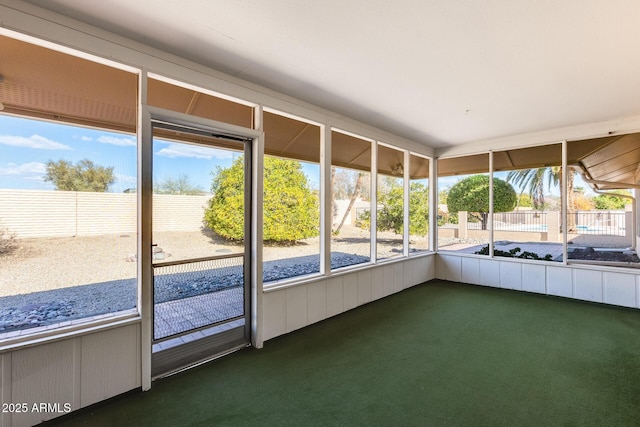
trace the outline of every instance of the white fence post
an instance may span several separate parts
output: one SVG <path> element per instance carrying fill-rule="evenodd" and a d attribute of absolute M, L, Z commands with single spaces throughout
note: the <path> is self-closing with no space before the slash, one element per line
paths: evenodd
<path fill-rule="evenodd" d="M 467 239 L 468 235 L 468 230 L 467 226 L 468 220 L 467 212 L 465 211 L 459 211 L 458 214 L 458 238 L 465 239 Z"/>
<path fill-rule="evenodd" d="M 556 242 L 560 241 L 560 211 L 549 211 L 546 216 L 547 218 L 547 241 Z"/>

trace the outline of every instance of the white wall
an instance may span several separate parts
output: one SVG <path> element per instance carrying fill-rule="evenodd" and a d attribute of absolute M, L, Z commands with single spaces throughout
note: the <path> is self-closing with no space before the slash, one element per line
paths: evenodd
<path fill-rule="evenodd" d="M 281 289 L 265 290 L 263 300 L 263 332 L 265 341 L 347 311 L 370 302 L 401 291 L 407 288 L 430 280 L 435 277 L 435 258 L 434 254 L 396 261 L 341 274 L 307 283 Z"/>
<path fill-rule="evenodd" d="M 630 269 L 596 266 L 578 266 L 547 262 L 532 262 L 474 257 L 437 253 L 436 258 L 436 277 L 440 279 L 477 285 L 531 292 L 628 307 L 640 308 L 640 272 L 634 269 Z"/>
<path fill-rule="evenodd" d="M 141 386 L 140 353 L 140 321 L 120 326 L 13 350 L 5 351 L 0 350 L 0 402 L 19 404 L 25 403 L 29 410 L 25 413 L 16 413 L 4 412 L 0 414 L 0 427 L 13 427 L 30 426 L 64 414 L 65 404 L 69 404 L 74 411 Z M 34 404 L 41 404 L 58 404 L 59 409 L 53 408 L 53 412 L 44 412 L 32 411 Z"/>

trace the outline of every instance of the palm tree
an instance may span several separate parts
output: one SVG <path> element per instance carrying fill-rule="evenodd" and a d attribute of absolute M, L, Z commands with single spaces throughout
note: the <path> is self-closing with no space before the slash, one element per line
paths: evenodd
<path fill-rule="evenodd" d="M 540 210 L 544 208 L 545 201 L 544 196 L 544 183 L 547 179 L 549 183 L 548 186 L 551 187 L 553 180 L 553 176 L 551 172 L 551 168 L 539 168 L 535 169 L 527 169 L 511 171 L 507 174 L 506 181 L 513 184 L 522 189 L 521 193 L 527 190 L 532 201 L 534 209 Z"/>
<path fill-rule="evenodd" d="M 532 200 L 534 208 L 540 210 L 544 208 L 544 193 L 545 181 L 547 185 L 547 190 L 554 186 L 558 186 L 562 179 L 562 169 L 560 165 L 551 167 L 510 171 L 507 175 L 507 182 L 512 183 L 524 190 L 521 191 L 527 190 Z M 575 231 L 575 225 L 574 190 L 573 192 L 575 171 L 573 167 L 568 167 L 569 173 L 567 177 L 567 227 L 569 231 Z"/>

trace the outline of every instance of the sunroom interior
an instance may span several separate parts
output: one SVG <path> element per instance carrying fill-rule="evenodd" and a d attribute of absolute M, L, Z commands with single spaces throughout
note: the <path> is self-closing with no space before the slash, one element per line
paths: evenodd
<path fill-rule="evenodd" d="M 227 74 L 225 66 L 198 61 L 198 50 L 181 52 L 148 38 L 98 16 L 100 9 L 54 0 L 45 10 L 36 2 L 0 0 L 0 207 L 0 281 L 0 401 L 5 402 L 59 402 L 55 412 L 0 413 L 1 427 L 32 425 L 79 410 L 133 390 L 151 390 L 155 380 L 243 348 L 277 345 L 268 341 L 435 279 L 508 289 L 634 309 L 640 308 L 639 210 L 640 158 L 640 104 L 632 102 L 623 113 L 592 115 L 488 132 L 480 126 L 468 136 L 430 137 L 430 126 L 397 122 L 397 115 L 365 105 L 370 88 L 360 87 L 363 100 L 344 101 L 341 94 L 318 91 L 308 82 L 309 97 L 299 99 L 305 67 L 301 66 L 289 92 L 284 71 L 278 85 Z M 113 179 L 108 189 L 98 191 L 61 188 L 48 174 L 56 160 L 110 162 Z M 268 198 L 276 182 L 299 176 L 305 185 L 295 196 L 308 205 L 306 222 L 272 213 L 289 199 L 282 191 L 275 201 Z M 225 219 L 211 214 L 216 194 L 223 194 L 220 177 L 239 173 L 235 193 L 225 201 L 237 215 L 225 227 L 241 234 L 228 237 L 212 227 Z M 452 190 L 464 180 L 480 176 L 487 182 L 477 193 L 483 207 L 454 208 Z M 471 106 L 446 124 L 465 128 L 464 120 L 482 121 Z M 289 229 L 302 233 L 282 244 L 276 236 Z M 513 191 L 513 203 L 504 203 L 503 182 Z M 186 158 L 208 161 L 206 166 L 179 163 Z M 287 169 L 284 179 L 275 177 L 271 167 Z M 23 173 L 28 184 L 14 184 Z M 389 83 L 381 92 L 394 92 Z"/>

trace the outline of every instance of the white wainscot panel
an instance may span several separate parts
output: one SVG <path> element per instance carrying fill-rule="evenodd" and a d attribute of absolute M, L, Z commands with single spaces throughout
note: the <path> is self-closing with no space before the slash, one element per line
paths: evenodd
<path fill-rule="evenodd" d="M 323 320 L 327 317 L 327 281 L 320 281 L 318 282 L 312 283 L 307 286 L 308 306 L 308 322 L 311 324 Z"/>
<path fill-rule="evenodd" d="M 463 257 L 461 260 L 461 276 L 460 281 L 464 283 L 474 284 L 476 285 L 480 284 L 480 260 L 477 258 L 472 258 Z"/>
<path fill-rule="evenodd" d="M 603 295 L 604 291 L 602 275 L 602 272 L 597 270 L 575 269 L 574 271 L 575 285 L 575 298 L 589 301 L 600 302 L 604 301 Z"/>
<path fill-rule="evenodd" d="M 436 254 L 434 258 L 435 258 L 435 278 L 438 279 L 442 280 L 446 280 L 446 269 L 445 258 L 444 256 L 440 254 Z"/>
<path fill-rule="evenodd" d="M 285 303 L 285 293 L 284 289 L 279 291 L 269 292 L 264 294 L 263 298 L 264 328 L 264 341 L 283 334 L 286 332 Z"/>
<path fill-rule="evenodd" d="M 129 325 L 129 326 L 111 329 L 101 332 L 86 335 L 81 338 L 82 347 L 81 356 L 81 406 L 87 406 L 139 387 L 141 386 L 140 357 L 140 324 Z"/>
<path fill-rule="evenodd" d="M 433 264 L 434 256 L 422 256 L 424 257 L 415 258 L 410 261 L 412 275 L 409 281 L 405 278 L 406 288 L 421 284 L 430 280 L 434 278 L 433 274 L 429 273 L 433 271 Z"/>
<path fill-rule="evenodd" d="M 79 409 L 80 399 L 74 400 L 74 390 L 77 386 L 76 381 L 75 364 L 79 363 L 76 354 L 80 344 L 80 339 L 68 339 L 12 352 L 11 365 L 12 369 L 11 394 L 11 403 L 27 403 L 30 411 L 25 414 L 12 414 L 12 426 L 31 426 L 63 414 L 62 409 L 65 405 L 71 405 L 72 409 Z M 61 413 L 32 411 L 33 404 L 37 405 L 41 403 L 48 403 L 60 405 L 61 409 Z"/>
<path fill-rule="evenodd" d="M 611 304 L 629 307 L 637 307 L 637 294 L 636 277 L 640 277 L 636 275 L 611 272 L 604 272 L 604 288 L 605 302 Z"/>
<path fill-rule="evenodd" d="M 500 287 L 507 289 L 522 290 L 522 263 L 517 262 L 505 261 L 500 261 Z"/>
<path fill-rule="evenodd" d="M 349 274 L 343 276 L 343 287 L 344 311 L 346 311 L 355 308 L 358 304 L 358 276 L 357 272 Z"/>
<path fill-rule="evenodd" d="M 479 259 L 480 273 L 480 284 L 485 286 L 498 287 L 500 286 L 500 260 L 484 259 Z"/>
<path fill-rule="evenodd" d="M 574 294 L 573 277 L 573 272 L 571 268 L 556 266 L 549 266 L 547 269 L 547 291 L 549 295 L 573 298 Z"/>
<path fill-rule="evenodd" d="M 294 286 L 286 289 L 286 298 L 285 302 L 286 316 L 286 331 L 289 332 L 303 327 L 308 324 L 308 300 L 307 285 L 301 285 L 299 286 Z"/>
<path fill-rule="evenodd" d="M 362 270 L 357 273 L 358 279 L 358 305 L 362 305 L 367 303 L 372 300 L 372 272 L 371 268 L 366 270 Z"/>
<path fill-rule="evenodd" d="M 545 266 L 536 264 L 522 264 L 522 290 L 530 292 L 542 293 L 546 293 L 545 272 Z"/>
<path fill-rule="evenodd" d="M 384 272 L 383 268 L 376 268 L 371 271 L 371 297 L 372 301 L 382 298 L 386 295 L 385 291 L 384 280 Z"/>
<path fill-rule="evenodd" d="M 11 395 L 11 353 L 0 354 L 0 403 L 8 403 L 12 402 Z M 6 412 L 4 413 L 0 412 L 0 427 L 9 426 L 10 424 L 11 413 Z"/>
<path fill-rule="evenodd" d="M 437 255 L 442 261 L 442 267 L 445 273 L 441 275 L 443 279 L 456 282 L 461 282 L 461 265 L 463 257 L 455 256 L 446 256 Z"/>
<path fill-rule="evenodd" d="M 403 267 L 403 289 L 406 289 L 412 286 L 414 282 L 413 260 L 406 260 L 401 263 Z"/>
<path fill-rule="evenodd" d="M 438 257 L 434 255 L 423 258 L 425 259 L 426 267 L 426 275 L 422 281 L 424 282 L 432 280 L 432 279 L 436 278 L 436 261 Z"/>
<path fill-rule="evenodd" d="M 384 285 L 383 283 L 385 295 L 390 295 L 394 293 L 394 270 L 392 265 L 386 265 L 380 268 L 382 270 L 378 270 L 384 278 Z"/>
<path fill-rule="evenodd" d="M 401 292 L 404 288 L 404 263 L 396 263 L 392 265 L 393 269 L 394 281 L 394 292 Z"/>
<path fill-rule="evenodd" d="M 340 276 L 329 279 L 326 284 L 326 294 L 327 308 L 326 313 L 328 317 L 334 316 L 344 311 L 344 301 L 343 280 L 342 276 Z"/>

